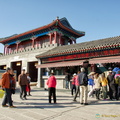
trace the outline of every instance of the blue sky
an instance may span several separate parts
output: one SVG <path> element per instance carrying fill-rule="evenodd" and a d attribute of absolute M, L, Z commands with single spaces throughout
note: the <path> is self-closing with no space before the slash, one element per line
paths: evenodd
<path fill-rule="evenodd" d="M 52 22 L 58 16 L 60 17 L 58 18 L 66 17 L 70 23 L 73 28 L 78 30 L 85 31 L 86 35 L 85 36 L 78 39 L 77 38 L 77 43 L 94 40 L 111 37 L 118 36 L 120 35 L 119 31 L 120 25 L 120 0 L 0 0 L 0 38 L 6 37 L 14 34 L 18 34 L 43 26 Z M 3 46 L 4 45 L 0 44 L 0 52 L 3 52 Z"/>

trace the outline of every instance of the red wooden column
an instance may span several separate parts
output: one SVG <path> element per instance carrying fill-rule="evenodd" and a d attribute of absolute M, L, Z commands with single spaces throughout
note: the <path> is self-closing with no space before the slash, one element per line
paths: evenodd
<path fill-rule="evenodd" d="M 62 34 L 60 32 L 59 34 L 59 44 L 61 44 L 61 38 Z"/>
<path fill-rule="evenodd" d="M 35 39 L 33 37 L 32 39 L 32 46 L 34 49 L 34 45 L 35 41 L 34 43 Z"/>
<path fill-rule="evenodd" d="M 54 35 L 54 43 L 57 43 L 57 32 L 55 30 Z"/>
<path fill-rule="evenodd" d="M 18 51 L 18 43 L 16 43 L 16 51 Z"/>
<path fill-rule="evenodd" d="M 76 39 L 72 40 L 74 41 L 74 44 L 76 44 Z"/>
<path fill-rule="evenodd" d="M 73 40 L 72 41 L 71 39 L 70 44 L 73 44 Z"/>
<path fill-rule="evenodd" d="M 52 43 L 52 33 L 49 33 L 49 41 L 51 45 Z"/>
<path fill-rule="evenodd" d="M 96 72 L 96 65 L 95 64 L 91 64 L 91 72 Z"/>
<path fill-rule="evenodd" d="M 32 46 L 34 49 L 35 43 L 35 39 L 38 37 L 34 36 L 31 38 L 32 42 Z"/>
<path fill-rule="evenodd" d="M 6 55 L 8 52 L 8 45 L 5 45 L 4 50 L 5 51 L 4 54 Z"/>
<path fill-rule="evenodd" d="M 71 38 L 70 36 L 71 44 L 76 44 L 76 38 L 75 40 L 72 36 Z"/>
<path fill-rule="evenodd" d="M 37 40 L 37 45 L 36 45 L 38 49 L 39 45 L 39 42 Z"/>

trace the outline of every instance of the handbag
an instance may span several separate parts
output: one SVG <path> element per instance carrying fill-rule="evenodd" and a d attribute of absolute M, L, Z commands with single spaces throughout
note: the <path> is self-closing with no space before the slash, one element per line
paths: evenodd
<path fill-rule="evenodd" d="M 5 91 L 1 89 L 0 90 L 0 98 L 4 98 L 3 97 L 5 93 Z"/>
<path fill-rule="evenodd" d="M 14 94 L 15 94 L 15 89 L 11 89 L 11 93 Z"/>

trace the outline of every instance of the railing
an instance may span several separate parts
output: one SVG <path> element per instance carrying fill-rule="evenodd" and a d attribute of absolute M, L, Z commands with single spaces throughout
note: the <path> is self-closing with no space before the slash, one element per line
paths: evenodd
<path fill-rule="evenodd" d="M 56 43 L 54 44 L 50 44 L 37 47 L 31 48 L 33 47 L 24 48 L 20 50 L 17 51 L 17 50 L 12 51 L 12 52 L 6 54 L 0 55 L 0 57 L 11 55 L 21 53 L 32 51 L 34 51 L 46 49 L 52 47 L 53 47 L 53 48 L 58 46 L 58 44 Z"/>

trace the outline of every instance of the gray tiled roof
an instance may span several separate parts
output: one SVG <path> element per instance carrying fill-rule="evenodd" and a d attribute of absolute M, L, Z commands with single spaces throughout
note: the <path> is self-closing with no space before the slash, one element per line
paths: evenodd
<path fill-rule="evenodd" d="M 4 39 L 5 38 L 0 38 L 0 41 Z"/>
<path fill-rule="evenodd" d="M 75 44 L 60 46 L 57 47 L 51 50 L 47 51 L 47 52 L 36 56 L 37 58 L 41 57 L 40 58 L 59 55 L 64 55 L 69 53 L 73 53 L 74 51 L 74 53 L 79 52 L 83 50 L 97 49 L 101 49 L 103 46 L 107 48 L 107 47 L 111 47 L 115 45 L 119 45 L 120 47 L 120 36 L 116 36 L 118 37 L 114 37 L 102 39 L 93 41 L 86 42 Z"/>

